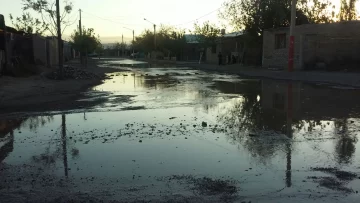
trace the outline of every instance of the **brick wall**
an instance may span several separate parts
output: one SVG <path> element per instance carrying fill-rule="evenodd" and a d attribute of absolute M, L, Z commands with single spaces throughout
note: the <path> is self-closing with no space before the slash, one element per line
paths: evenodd
<path fill-rule="evenodd" d="M 327 24 L 311 24 L 296 26 L 295 29 L 295 69 L 314 68 L 315 65 L 319 63 L 324 63 L 328 67 L 337 65 L 356 64 L 358 60 L 357 52 L 360 47 L 360 21 L 350 21 L 352 22 L 347 22 Z M 263 38 L 263 67 L 268 68 L 281 68 L 286 69 L 288 60 L 289 34 L 289 28 L 279 28 L 265 31 Z M 275 35 L 286 33 L 286 47 L 282 49 L 275 49 Z"/>

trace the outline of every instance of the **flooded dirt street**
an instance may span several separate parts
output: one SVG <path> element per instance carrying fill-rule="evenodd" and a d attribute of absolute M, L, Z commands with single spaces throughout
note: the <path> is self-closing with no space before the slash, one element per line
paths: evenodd
<path fill-rule="evenodd" d="M 0 120 L 0 202 L 81 202 L 85 201 L 126 202 L 321 202 L 357 202 L 360 198 L 360 157 L 359 131 L 360 127 L 360 90 L 326 86 L 319 84 L 305 84 L 243 78 L 239 76 L 204 72 L 187 68 L 151 67 L 144 63 L 121 65 L 122 62 L 103 60 L 102 66 L 119 66 L 124 71 L 109 74 L 110 79 L 86 92 L 81 100 L 94 104 L 69 111 L 57 112 L 43 112 L 40 116 L 31 114 L 15 116 Z"/>

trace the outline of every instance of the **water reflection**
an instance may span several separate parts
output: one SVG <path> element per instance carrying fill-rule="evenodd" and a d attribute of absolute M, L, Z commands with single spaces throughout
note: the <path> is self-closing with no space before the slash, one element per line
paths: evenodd
<path fill-rule="evenodd" d="M 38 116 L 36 117 L 31 117 L 27 118 L 25 122 L 20 126 L 23 127 L 28 127 L 30 130 L 35 132 L 39 127 L 43 127 L 44 126 L 48 123 L 52 122 L 54 118 L 52 117 L 54 116 Z"/>
<path fill-rule="evenodd" d="M 225 108 L 218 118 L 218 122 L 223 123 L 233 129 L 231 134 L 227 136 L 235 143 L 240 143 L 252 156 L 256 160 L 265 165 L 274 157 L 279 153 L 284 152 L 286 158 L 285 183 L 287 187 L 292 187 L 292 152 L 296 147 L 293 140 L 312 139 L 334 139 L 336 143 L 334 151 L 334 155 L 337 163 L 347 165 L 352 164 L 353 159 L 356 149 L 357 138 L 355 133 L 349 130 L 348 126 L 357 122 L 350 121 L 346 118 L 341 118 L 347 113 L 329 112 L 323 115 L 324 109 L 328 107 L 327 100 L 322 100 L 318 98 L 317 92 L 323 90 L 314 90 L 314 87 L 297 83 L 274 82 L 265 80 L 258 84 L 253 82 L 251 85 L 240 85 L 240 89 L 237 85 L 224 83 L 217 83 L 216 87 L 220 89 L 225 87 L 224 92 L 235 92 L 241 95 L 241 99 L 234 101 L 229 107 Z M 317 101 L 316 108 L 309 109 L 307 105 L 307 100 L 312 100 Z M 349 106 L 346 112 L 349 112 L 358 106 Z M 334 120 L 332 121 L 321 120 L 330 117 Z M 346 98 L 351 98 L 351 92 L 349 92 Z M 305 109 L 301 108 L 304 103 L 306 104 Z M 330 91 L 326 91 L 336 93 L 336 90 Z M 344 105 L 337 101 L 338 105 Z M 227 84 L 223 86 L 220 84 Z M 345 96 L 344 92 L 341 93 Z"/>
<path fill-rule="evenodd" d="M 347 126 L 352 123 L 347 119 L 336 119 L 334 122 L 335 128 L 335 132 L 337 136 L 335 147 L 335 156 L 337 163 L 341 165 L 344 164 L 351 164 L 356 150 L 355 145 L 357 143 L 358 139 L 354 134 L 349 133 L 349 127 Z"/>
<path fill-rule="evenodd" d="M 23 119 L 14 119 L 10 120 L 0 120 L 0 164 L 14 149 L 14 130 L 18 128 L 20 128 L 21 124 L 23 121 Z"/>
<path fill-rule="evenodd" d="M 38 163 L 48 168 L 56 166 L 57 161 L 60 160 L 62 161 L 64 172 L 64 174 L 67 178 L 68 174 L 68 155 L 69 153 L 68 148 L 71 152 L 71 157 L 74 159 L 78 158 L 79 154 L 79 150 L 75 146 L 75 141 L 72 136 L 67 136 L 68 132 L 66 124 L 66 115 L 62 113 L 61 118 L 61 123 L 57 131 L 52 135 L 50 140 L 45 142 L 46 147 L 45 148 L 45 152 L 41 153 L 40 155 L 36 155 L 32 156 L 32 160 L 36 163 Z"/>
<path fill-rule="evenodd" d="M 119 95 L 131 95 L 133 107 L 143 104 L 144 108 L 130 108 L 121 111 L 89 112 L 82 110 L 78 113 L 44 117 L 25 118 L 1 123 L 0 140 L 0 163 L 8 156 L 7 163 L 16 161 L 33 164 L 36 168 L 44 168 L 51 172 L 56 171 L 62 177 L 76 177 L 91 176 L 92 182 L 95 177 L 124 178 L 115 184 L 146 184 L 156 176 L 180 174 L 210 174 L 240 178 L 247 176 L 258 188 L 265 187 L 264 180 L 276 182 L 269 189 L 273 190 L 275 184 L 278 188 L 301 186 L 310 172 L 304 172 L 314 166 L 323 165 L 350 166 L 356 165 L 357 132 L 360 124 L 357 118 L 358 107 L 351 102 L 343 112 L 329 111 L 328 100 L 324 99 L 321 88 L 299 83 L 294 83 L 254 80 L 247 80 L 239 78 L 215 75 L 204 75 L 200 77 L 182 73 L 174 74 L 169 71 L 155 69 L 151 72 L 139 71 L 116 73 L 104 84 L 94 89 L 109 91 L 113 94 L 113 104 L 121 105 L 124 100 L 117 100 Z M 18 158 L 19 154 L 30 152 L 25 161 Z M 351 99 L 352 92 L 341 91 L 341 95 Z M 339 91 L 326 89 L 327 94 L 336 95 Z M 255 187 L 242 182 L 242 187 Z M 332 104 L 340 105 L 343 100 L 339 102 L 334 100 Z M 16 150 L 14 149 L 14 136 L 19 139 L 15 141 Z M 324 156 L 323 152 L 330 154 L 330 158 Z M 25 148 L 31 144 L 31 149 Z"/>

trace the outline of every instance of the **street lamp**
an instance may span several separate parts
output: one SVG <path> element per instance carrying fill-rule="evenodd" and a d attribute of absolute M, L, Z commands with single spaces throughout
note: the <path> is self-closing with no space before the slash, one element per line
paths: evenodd
<path fill-rule="evenodd" d="M 133 55 L 134 53 L 134 30 L 131 29 L 126 27 L 122 27 L 125 29 L 132 31 L 133 35 L 132 45 L 133 49 Z"/>
<path fill-rule="evenodd" d="M 156 25 L 157 24 L 153 23 L 145 18 L 144 19 L 144 20 L 152 24 L 153 24 L 154 30 L 154 41 L 155 51 L 156 49 Z"/>

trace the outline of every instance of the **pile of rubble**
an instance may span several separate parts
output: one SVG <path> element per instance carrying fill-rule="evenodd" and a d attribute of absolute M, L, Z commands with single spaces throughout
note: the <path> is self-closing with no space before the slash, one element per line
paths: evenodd
<path fill-rule="evenodd" d="M 77 68 L 76 68 L 69 66 L 64 66 L 63 72 L 64 70 L 64 75 L 63 79 L 101 79 L 102 77 L 96 74 Z M 55 80 L 57 80 L 61 79 L 60 70 L 59 71 L 58 69 L 54 71 L 48 74 L 47 73 L 47 78 Z"/>

